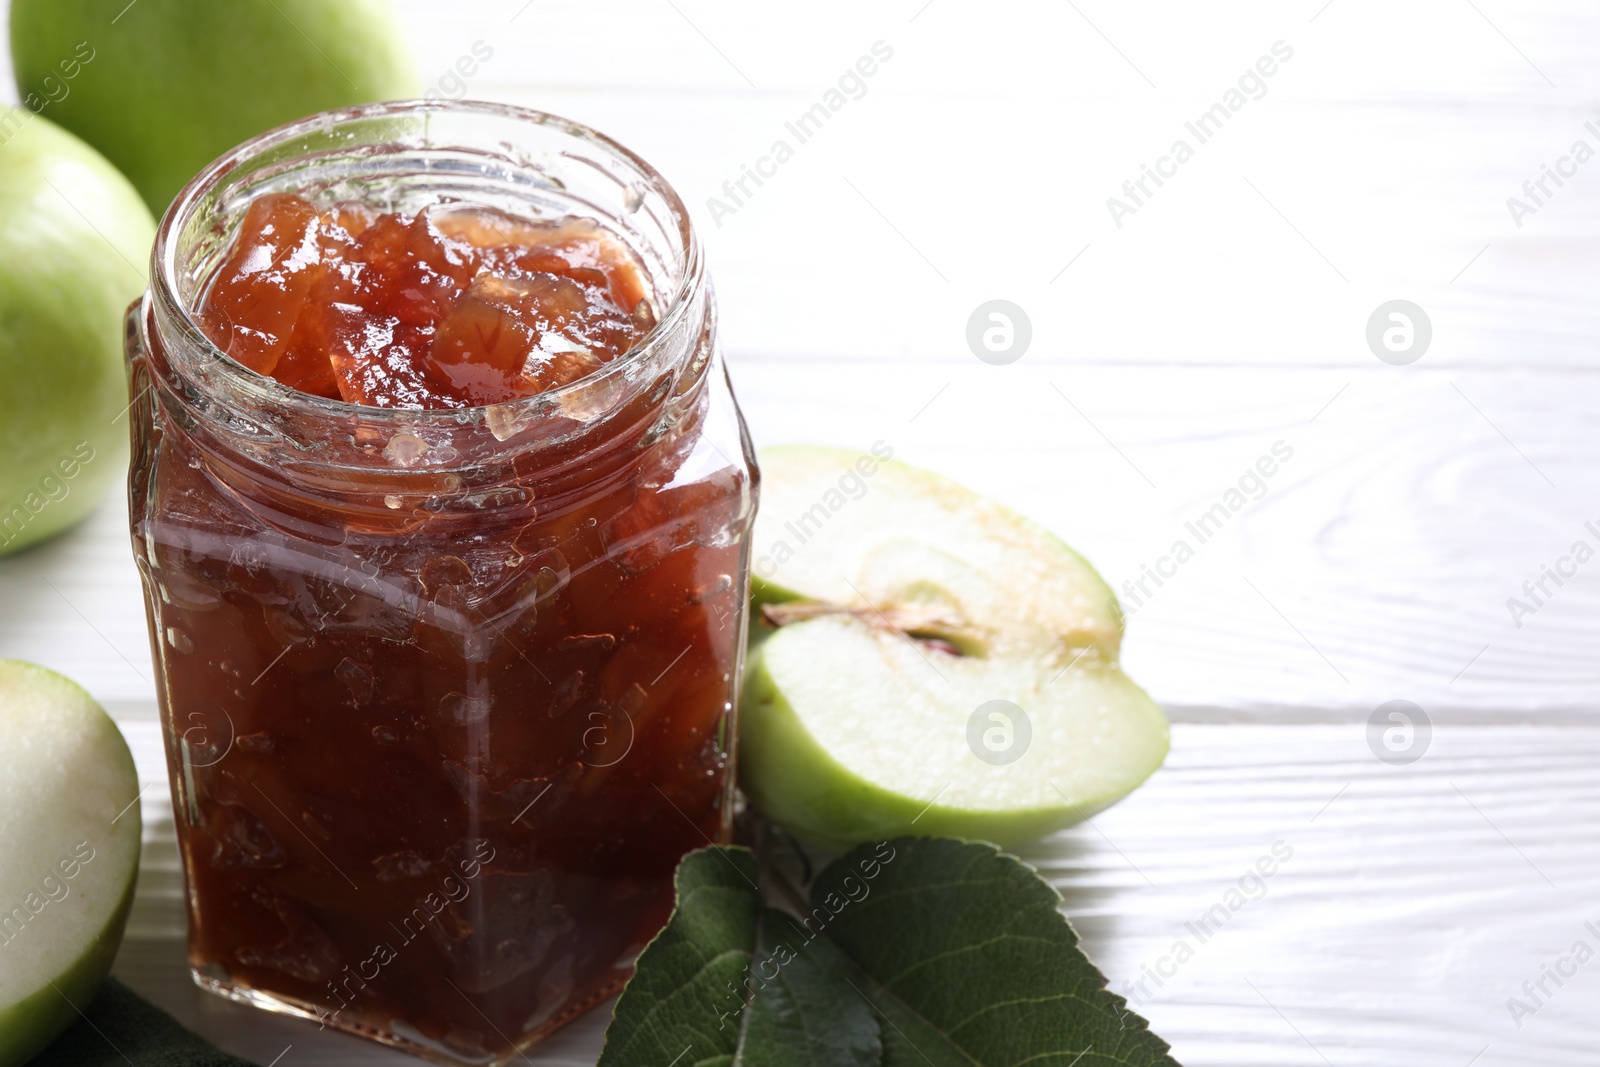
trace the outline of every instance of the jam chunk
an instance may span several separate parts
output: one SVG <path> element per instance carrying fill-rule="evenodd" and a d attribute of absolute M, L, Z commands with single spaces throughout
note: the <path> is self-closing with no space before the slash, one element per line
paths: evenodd
<path fill-rule="evenodd" d="M 299 196 L 271 193 L 252 202 L 231 252 L 214 279 L 197 317 L 208 338 L 243 365 L 302 391 L 364 405 L 425 409 L 488 405 L 534 395 L 573 383 L 633 348 L 656 322 L 643 267 L 625 243 L 588 218 L 525 219 L 483 207 L 437 207 L 413 214 L 376 214 L 359 204 L 341 203 L 321 211 Z"/>
<path fill-rule="evenodd" d="M 235 359 L 256 372 L 292 380 L 297 388 L 305 388 L 304 382 L 318 377 L 315 367 L 308 372 L 298 366 L 279 372 L 309 292 L 327 269 L 325 260 L 336 258 L 350 236 L 336 224 L 329 227 L 306 200 L 288 194 L 269 194 L 254 201 L 247 211 L 232 252 L 220 270 L 200 315 L 202 327 L 213 342 Z"/>

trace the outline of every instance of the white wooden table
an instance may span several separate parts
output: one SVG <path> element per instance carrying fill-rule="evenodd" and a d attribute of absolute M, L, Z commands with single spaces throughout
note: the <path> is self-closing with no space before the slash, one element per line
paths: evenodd
<path fill-rule="evenodd" d="M 1506 204 L 1581 141 L 1600 146 L 1600 11 L 1573 2 L 1481 0 L 999 5 L 947 0 L 757 6 L 696 0 L 497 0 L 446 4 L 401 3 L 425 76 L 436 80 L 480 39 L 495 51 L 465 91 L 567 115 L 608 131 L 658 165 L 693 204 L 714 264 L 733 379 L 757 442 L 889 443 L 899 457 L 944 471 L 1037 517 L 1085 552 L 1117 587 L 1137 580 L 1278 441 L 1294 458 L 1133 612 L 1124 658 L 1175 721 L 1168 766 L 1124 804 L 1028 853 L 1060 887 L 1091 954 L 1188 1064 L 1590 1064 L 1600 1032 L 1600 962 L 1589 962 L 1534 1003 L 1523 990 L 1583 942 L 1600 953 L 1600 560 L 1590 561 L 1518 620 L 1506 602 L 1600 528 L 1600 161 L 1587 161 L 1518 223 Z M 37 659 L 86 683 L 123 724 L 147 781 L 165 781 L 140 602 L 120 505 L 113 501 L 79 531 L 0 565 L 0 656 Z M 283 1067 L 413 1060 L 200 995 L 183 971 L 180 879 L 159 787 L 146 794 L 146 857 L 119 975 L 227 1048 Z M 772 177 L 715 219 L 707 200 L 744 173 L 879 40 L 893 55 Z M 965 338 L 969 314 L 997 297 L 1026 310 L 1033 340 L 1022 359 L 1000 367 L 976 359 Z M 1434 728 L 1424 757 L 1404 767 L 1379 761 L 1367 741 L 1373 709 L 1397 698 L 1423 707 Z M 1394 298 L 1425 309 L 1433 341 L 1413 364 L 1389 365 L 1367 347 L 1368 316 Z M 1186 130 L 1280 40 L 1294 53 L 1203 145 Z M 1279 841 L 1293 856 L 1201 943 L 1191 928 Z M 1181 138 L 1195 151 L 1118 226 L 1105 203 Z M 540 1064 L 592 1064 L 608 1011 L 603 1008 L 533 1054 Z M 1173 967 L 1179 938 L 1195 955 Z M 1513 1018 L 1511 996 L 1537 1011 Z"/>

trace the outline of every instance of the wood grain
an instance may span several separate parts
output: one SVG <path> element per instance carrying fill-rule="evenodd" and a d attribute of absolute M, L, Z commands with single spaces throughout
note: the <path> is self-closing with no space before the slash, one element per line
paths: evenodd
<path fill-rule="evenodd" d="M 1131 611 L 1124 651 L 1130 673 L 1177 715 L 1189 708 L 1262 709 L 1291 718 L 1333 709 L 1367 711 L 1388 699 L 1409 698 L 1434 712 L 1529 717 L 1588 714 L 1600 703 L 1600 559 L 1555 587 L 1533 614 L 1516 619 L 1506 605 L 1522 588 L 1582 539 L 1600 550 L 1600 466 L 1582 445 L 1600 403 L 1600 378 L 1575 373 L 1388 368 L 1349 371 L 1283 368 L 994 367 L 967 361 L 916 364 L 863 361 L 825 373 L 812 362 L 732 358 L 734 380 L 757 443 L 814 442 L 864 448 L 881 439 L 902 459 L 940 470 L 1037 518 L 1094 561 Z M 15 608 L 0 615 L 0 651 L 68 671 L 116 709 L 154 706 L 142 603 L 122 515 L 113 500 L 83 528 L 53 543 L 0 562 L 0 595 Z M 1188 530 L 1280 441 L 1294 456 L 1204 545 Z M 1196 554 L 1161 586 L 1132 587 L 1182 538 Z"/>
<path fill-rule="evenodd" d="M 1600 726 L 1440 725 L 1421 760 L 1405 768 L 1384 764 L 1367 748 L 1365 719 L 1335 723 L 1179 724 L 1167 766 L 1123 804 L 1022 852 L 1057 887 L 1090 955 L 1188 1065 L 1467 1065 L 1532 1065 L 1589 1063 L 1600 991 L 1600 961 L 1589 962 L 1518 1025 L 1506 1003 L 1548 965 L 1568 955 L 1578 939 L 1600 952 L 1600 905 L 1593 890 L 1600 881 Z M 223 1046 L 265 1064 L 292 1043 L 296 1065 L 415 1062 L 343 1036 L 220 1001 L 190 986 L 182 955 L 182 892 L 155 723 L 129 728 L 144 777 L 158 784 L 146 797 L 146 841 L 138 900 L 116 973 Z M 534 1053 L 534 1062 L 559 1067 L 593 1063 L 610 1009 L 605 1005 Z M 1275 848 L 1282 860 L 1267 878 L 1249 876 Z M 1181 939 L 1193 954 L 1179 966 L 1173 953 Z M 1147 975 L 1166 971 L 1159 988 Z"/>
<path fill-rule="evenodd" d="M 1600 160 L 1586 163 L 1517 223 L 1506 204 L 1581 140 L 1600 150 L 1600 13 L 1574 4 L 1352 0 L 974 5 L 949 0 L 761 6 L 694 0 L 484 0 L 449 6 L 399 0 L 426 84 L 443 92 L 516 102 L 589 122 L 641 152 L 679 187 L 703 236 L 716 279 L 730 369 L 756 441 L 889 446 L 1038 518 L 1094 560 L 1131 609 L 1125 663 L 1176 719 L 1169 765 L 1123 805 L 1030 849 L 1116 988 L 1127 989 L 1186 1064 L 1581 1064 L 1594 1060 L 1600 963 L 1585 966 L 1518 1027 L 1506 1003 L 1600 924 L 1600 658 L 1600 559 L 1544 590 L 1536 611 L 1516 619 L 1507 604 L 1583 540 L 1600 549 L 1600 470 L 1593 442 L 1600 378 Z M 117 501 L 70 535 L 0 563 L 0 651 L 66 670 L 106 703 L 131 739 L 150 789 L 140 895 L 117 973 L 222 1044 L 263 1064 L 415 1062 L 197 993 L 183 971 L 181 885 L 170 827 L 139 590 Z M 1106 206 L 1280 39 L 1295 56 L 1119 228 Z M 773 177 L 714 219 L 710 205 L 878 40 L 895 54 Z M 1127 591 L 1280 440 L 1294 455 L 1161 586 Z M 1413 766 L 1386 766 L 1367 748 L 1367 717 L 1389 699 L 1415 700 L 1434 720 L 1432 748 Z M 965 341 L 968 316 L 994 297 L 1017 302 L 1032 320 L 1032 346 L 1010 367 L 979 363 Z M 1434 339 L 1413 366 L 1386 366 L 1366 346 L 1367 317 L 1395 297 L 1424 307 Z M 1294 853 L 1204 944 L 1190 931 L 1278 841 Z M 592 1064 L 605 1020 L 600 1010 L 537 1051 L 540 1064 Z M 1158 989 L 1147 976 L 1183 937 L 1195 951 Z M 449 71 L 481 39 L 495 54 L 459 86 Z"/>

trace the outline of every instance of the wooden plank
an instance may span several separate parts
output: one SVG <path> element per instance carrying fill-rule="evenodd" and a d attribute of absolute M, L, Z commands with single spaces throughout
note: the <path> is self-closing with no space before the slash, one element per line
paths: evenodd
<path fill-rule="evenodd" d="M 1600 701 L 1595 657 L 1600 587 L 1589 569 L 1558 586 L 1542 577 L 1581 541 L 1598 550 L 1600 466 L 1572 445 L 1587 435 L 1598 381 L 1590 375 L 1485 374 L 1384 367 L 1359 372 L 1173 368 L 986 366 L 971 360 L 933 365 L 858 364 L 842 374 L 823 374 L 803 362 L 736 363 L 735 376 L 758 443 L 824 440 L 858 448 L 883 439 L 903 458 L 943 471 L 1034 516 L 1085 553 L 1107 577 L 1131 614 L 1125 648 L 1129 670 L 1168 705 L 1365 710 L 1399 696 L 1433 707 L 1493 712 L 1592 711 Z M 1240 482 L 1280 441 L 1294 454 L 1203 544 L 1194 526 Z M 1544 579 L 1534 615 L 1513 614 L 1508 599 L 1535 605 L 1522 583 Z M 1196 553 L 1187 563 L 1161 562 L 1181 540 Z M 1147 566 L 1176 572 L 1162 584 L 1144 581 Z"/>
<path fill-rule="evenodd" d="M 1094 820 L 1023 851 L 1058 888 L 1091 956 L 1189 1065 L 1466 1065 L 1529 1065 L 1591 1062 L 1600 963 L 1590 962 L 1559 987 L 1549 982 L 1534 1014 L 1513 1018 L 1507 999 L 1534 1003 L 1521 989 L 1583 942 L 1600 952 L 1600 908 L 1594 897 L 1600 858 L 1600 726 L 1530 727 L 1440 723 L 1422 760 L 1404 768 L 1379 762 L 1368 747 L 1364 720 L 1322 724 L 1179 724 L 1167 766 L 1130 798 Z M 350 1038 L 221 1001 L 190 986 L 183 964 L 181 882 L 161 785 L 147 794 L 145 867 L 118 975 L 228 1049 L 266 1064 L 291 1044 L 297 1065 L 415 1062 Z M 604 1006 L 534 1053 L 535 1061 L 555 1067 L 593 1063 L 609 1008 Z M 129 728 L 145 778 L 165 782 L 154 723 Z"/>
<path fill-rule="evenodd" d="M 444 71 L 479 38 L 500 49 L 462 91 L 569 115 L 615 135 L 659 166 L 684 194 L 710 250 L 733 352 L 801 358 L 959 356 L 967 317 L 980 302 L 1003 295 L 1033 318 L 1037 359 L 1365 365 L 1364 324 L 1377 305 L 1400 296 L 1422 305 L 1435 325 L 1430 364 L 1593 366 L 1600 316 L 1588 296 L 1600 287 L 1600 261 L 1585 253 L 1600 231 L 1600 182 L 1586 165 L 1561 185 L 1547 184 L 1533 215 L 1514 220 L 1506 204 L 1582 139 L 1599 151 L 1596 70 L 1584 57 L 1600 38 L 1600 17 L 1542 4 L 1515 11 L 1429 3 L 1391 11 L 1341 0 L 1314 20 L 1265 4 L 1239 4 L 1224 15 L 1169 3 L 1142 6 L 1138 17 L 1111 9 L 983 8 L 941 3 L 898 10 L 854 4 L 756 11 L 719 4 L 540 4 L 509 22 L 518 4 L 480 6 L 470 18 L 441 22 L 411 8 L 423 69 Z M 1295 51 L 1265 86 L 1205 144 L 1185 129 L 1281 38 Z M 876 40 L 894 49 L 894 56 L 804 144 L 789 129 Z M 1106 203 L 1183 138 L 1196 155 L 1117 227 Z M 795 152 L 761 187 L 724 192 L 781 140 Z M 604 36 L 607 63 L 594 63 L 592 41 Z M 713 218 L 710 197 L 734 208 Z M 1401 43 L 1427 39 L 1426 56 Z"/>
<path fill-rule="evenodd" d="M 1600 149 L 1581 109 L 1409 101 L 1379 107 L 1267 98 L 1209 145 L 1121 229 L 1111 222 L 1105 202 L 1171 145 L 1204 100 L 1065 107 L 1042 144 L 1037 112 L 1006 110 L 1002 100 L 870 95 L 841 112 L 766 183 L 714 218 L 711 203 L 734 204 L 723 188 L 766 155 L 817 94 L 728 98 L 520 88 L 501 95 L 591 123 L 631 144 L 681 190 L 709 250 L 732 352 L 809 359 L 961 358 L 968 317 L 980 303 L 1000 296 L 1020 305 L 1033 320 L 1033 360 L 1363 366 L 1376 362 L 1365 341 L 1367 319 L 1386 300 L 1408 298 L 1426 310 L 1434 330 L 1428 365 L 1592 367 L 1600 319 L 1587 295 L 1600 288 L 1600 265 L 1583 251 L 1600 230 L 1600 181 L 1574 179 L 1519 229 L 1505 202 L 1581 136 Z M 994 159 L 1006 164 L 955 167 L 950 158 Z"/>
<path fill-rule="evenodd" d="M 1028 852 L 1061 889 L 1088 947 L 1117 985 L 1139 981 L 1281 839 L 1294 856 L 1162 985 L 1133 993 L 1186 1064 L 1589 1063 L 1598 978 L 1589 964 L 1517 1027 L 1505 1002 L 1570 950 L 1596 912 L 1599 589 L 1591 567 L 1545 593 L 1519 627 L 1506 603 L 1591 533 L 1600 472 L 1589 445 L 1598 396 L 1600 164 L 1587 164 L 1517 225 L 1506 202 L 1600 123 L 1600 13 L 1557 4 L 1363 2 L 1114 5 L 812 4 L 800 9 L 689 0 L 486 0 L 450 7 L 400 0 L 426 82 L 434 87 L 479 38 L 496 51 L 461 91 L 571 115 L 613 134 L 658 164 L 683 193 L 709 247 L 732 371 L 758 442 L 891 443 L 900 457 L 940 469 L 1037 517 L 1085 552 L 1116 586 L 1135 581 L 1279 439 L 1296 453 L 1166 584 L 1138 596 L 1125 648 L 1128 667 L 1179 719 L 1169 767 L 1125 804 Z M 182 971 L 180 883 L 169 833 L 140 598 L 115 502 L 70 536 L 0 563 L 0 654 L 40 660 L 76 676 L 113 709 L 153 783 L 141 894 L 118 972 L 216 1040 L 265 1064 L 293 1045 L 290 1064 L 415 1062 L 197 994 Z M 1105 205 L 1279 38 L 1296 50 L 1267 88 L 1118 228 Z M 896 51 L 853 100 L 721 224 L 708 208 L 878 39 Z M 1377 703 L 1414 699 L 1439 728 L 1424 761 L 1394 768 L 1371 757 L 1363 723 Z M 1435 339 L 1414 367 L 1387 367 L 1366 348 L 1365 323 L 1377 304 L 1399 296 L 1427 309 Z M 964 340 L 969 314 L 995 296 L 1018 302 L 1033 320 L 1033 347 L 1009 368 L 979 364 Z M 604 1019 L 598 1011 L 538 1052 L 541 1063 L 592 1064 Z"/>
<path fill-rule="evenodd" d="M 1326 708 L 1366 711 L 1389 699 L 1407 698 L 1435 711 L 1538 715 L 1592 712 L 1600 703 L 1600 673 L 1593 651 L 1600 634 L 1600 562 L 1590 562 L 1559 587 L 1547 578 L 1537 606 L 1524 589 L 1584 541 L 1599 550 L 1600 463 L 1581 446 L 1600 401 L 1600 377 L 1586 374 L 1464 371 L 1379 367 L 1359 371 L 1229 368 L 985 365 L 969 356 L 963 361 L 869 362 L 823 370 L 812 362 L 734 358 L 733 377 L 757 443 L 812 442 L 864 448 L 881 439 L 901 458 L 940 470 L 1031 515 L 1068 540 L 1100 568 L 1131 613 L 1125 649 L 1129 671 L 1166 705 L 1305 716 Z M 114 708 L 153 706 L 142 603 L 122 515 L 113 501 L 78 532 L 0 563 L 0 654 L 36 660 L 73 675 Z M 1294 454 L 1245 499 L 1228 496 L 1278 441 Z M 1203 544 L 1191 528 L 1219 502 L 1244 504 L 1216 526 Z M 1196 553 L 1180 566 L 1163 560 L 1181 539 Z M 1513 597 L 1537 610 L 1519 618 L 1506 604 Z M 1158 588 L 1146 566 L 1175 572 Z"/>
<path fill-rule="evenodd" d="M 1223 15 L 1163 2 L 1127 16 L 1108 6 L 979 9 L 951 3 L 806 7 L 806 13 L 706 3 L 479 2 L 448 18 L 414 0 L 401 6 L 427 84 L 435 88 L 480 39 L 495 53 L 447 91 L 526 104 L 593 123 L 652 159 L 684 194 L 709 248 L 734 353 L 805 358 L 960 357 L 971 310 L 998 295 L 1022 305 L 1034 321 L 1035 359 L 1365 366 L 1364 324 L 1380 302 L 1403 297 L 1427 309 L 1436 337 L 1426 360 L 1435 365 L 1592 367 L 1600 333 L 1600 260 L 1587 252 L 1600 234 L 1600 162 L 1545 190 L 1519 227 L 1506 205 L 1582 140 L 1598 151 L 1600 75 L 1588 60 L 1600 38 L 1600 16 L 1544 4 L 1506 10 L 1429 2 L 1394 12 L 1347 0 L 1288 16 L 1279 5 L 1245 3 Z M 1281 38 L 1296 53 L 1205 144 L 1185 129 Z M 881 39 L 895 54 L 803 144 L 788 128 Z M 1106 205 L 1185 137 L 1196 155 L 1118 228 Z M 783 139 L 796 153 L 768 182 L 733 201 L 725 191 Z M 714 219 L 710 197 L 735 207 Z"/>
<path fill-rule="evenodd" d="M 906 93 L 1029 101 L 1076 98 L 1106 102 L 1209 92 L 1218 73 L 1253 62 L 1258 47 L 1284 37 L 1319 61 L 1292 92 L 1308 97 L 1388 101 L 1405 98 L 1550 101 L 1592 99 L 1600 79 L 1591 61 L 1595 13 L 1572 5 L 1483 3 L 1478 11 L 1440 0 L 1397 8 L 1365 0 L 1314 0 L 1294 5 L 1252 0 L 1204 9 L 1174 0 L 1152 0 L 1126 10 L 1104 0 L 1069 5 L 1025 4 L 983 6 L 922 0 L 872 4 L 819 0 L 800 9 L 787 5 L 752 6 L 726 0 L 472 0 L 443 12 L 429 0 L 397 0 L 421 70 L 442 72 L 478 38 L 502 49 L 477 77 L 497 85 L 602 89 L 620 86 L 737 94 L 808 90 L 850 58 L 854 42 L 890 36 L 905 40 L 924 56 Z M 1414 41 L 1429 38 L 1431 48 L 1419 53 Z"/>

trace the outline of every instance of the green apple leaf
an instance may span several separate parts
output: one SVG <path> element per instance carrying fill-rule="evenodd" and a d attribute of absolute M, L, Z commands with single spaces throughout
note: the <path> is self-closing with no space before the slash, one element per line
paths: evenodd
<path fill-rule="evenodd" d="M 687 855 L 677 871 L 677 907 L 665 930 L 641 953 L 634 975 L 617 1005 L 598 1067 L 632 1067 L 649 1064 L 697 1067 L 876 1067 L 881 1061 L 878 1025 L 869 1007 L 842 976 L 848 965 L 835 948 L 782 913 L 762 906 L 753 854 L 742 848 L 710 848 Z"/>
<path fill-rule="evenodd" d="M 599 1067 L 1019 1067 L 1177 1067 L 1166 1046 L 1114 993 L 1080 948 L 1054 889 L 1029 867 L 991 845 L 944 838 L 902 838 L 858 848 L 834 861 L 811 885 L 810 912 L 798 919 L 762 904 L 755 858 L 744 848 L 712 848 L 687 855 L 677 874 L 678 906 L 666 928 L 644 951 L 615 1011 Z"/>
<path fill-rule="evenodd" d="M 869 1006 L 848 981 L 849 964 L 836 947 L 783 912 L 765 909 L 761 950 L 754 969 L 755 999 L 745 1033 L 742 1056 L 736 1062 L 754 1067 L 793 1065 L 797 1067 L 876 1067 L 883 1061 L 878 1022 Z"/>
<path fill-rule="evenodd" d="M 1059 909 L 1061 896 L 1031 868 L 990 844 L 945 838 L 901 838 L 884 844 L 859 846 L 820 873 L 811 888 L 812 918 L 862 973 L 858 988 L 883 1020 L 884 1067 L 1012 1067 L 1023 1063 L 1045 1067 L 1177 1067 L 1164 1042 L 1106 986 L 1106 979 L 1081 951 L 1076 933 Z"/>

